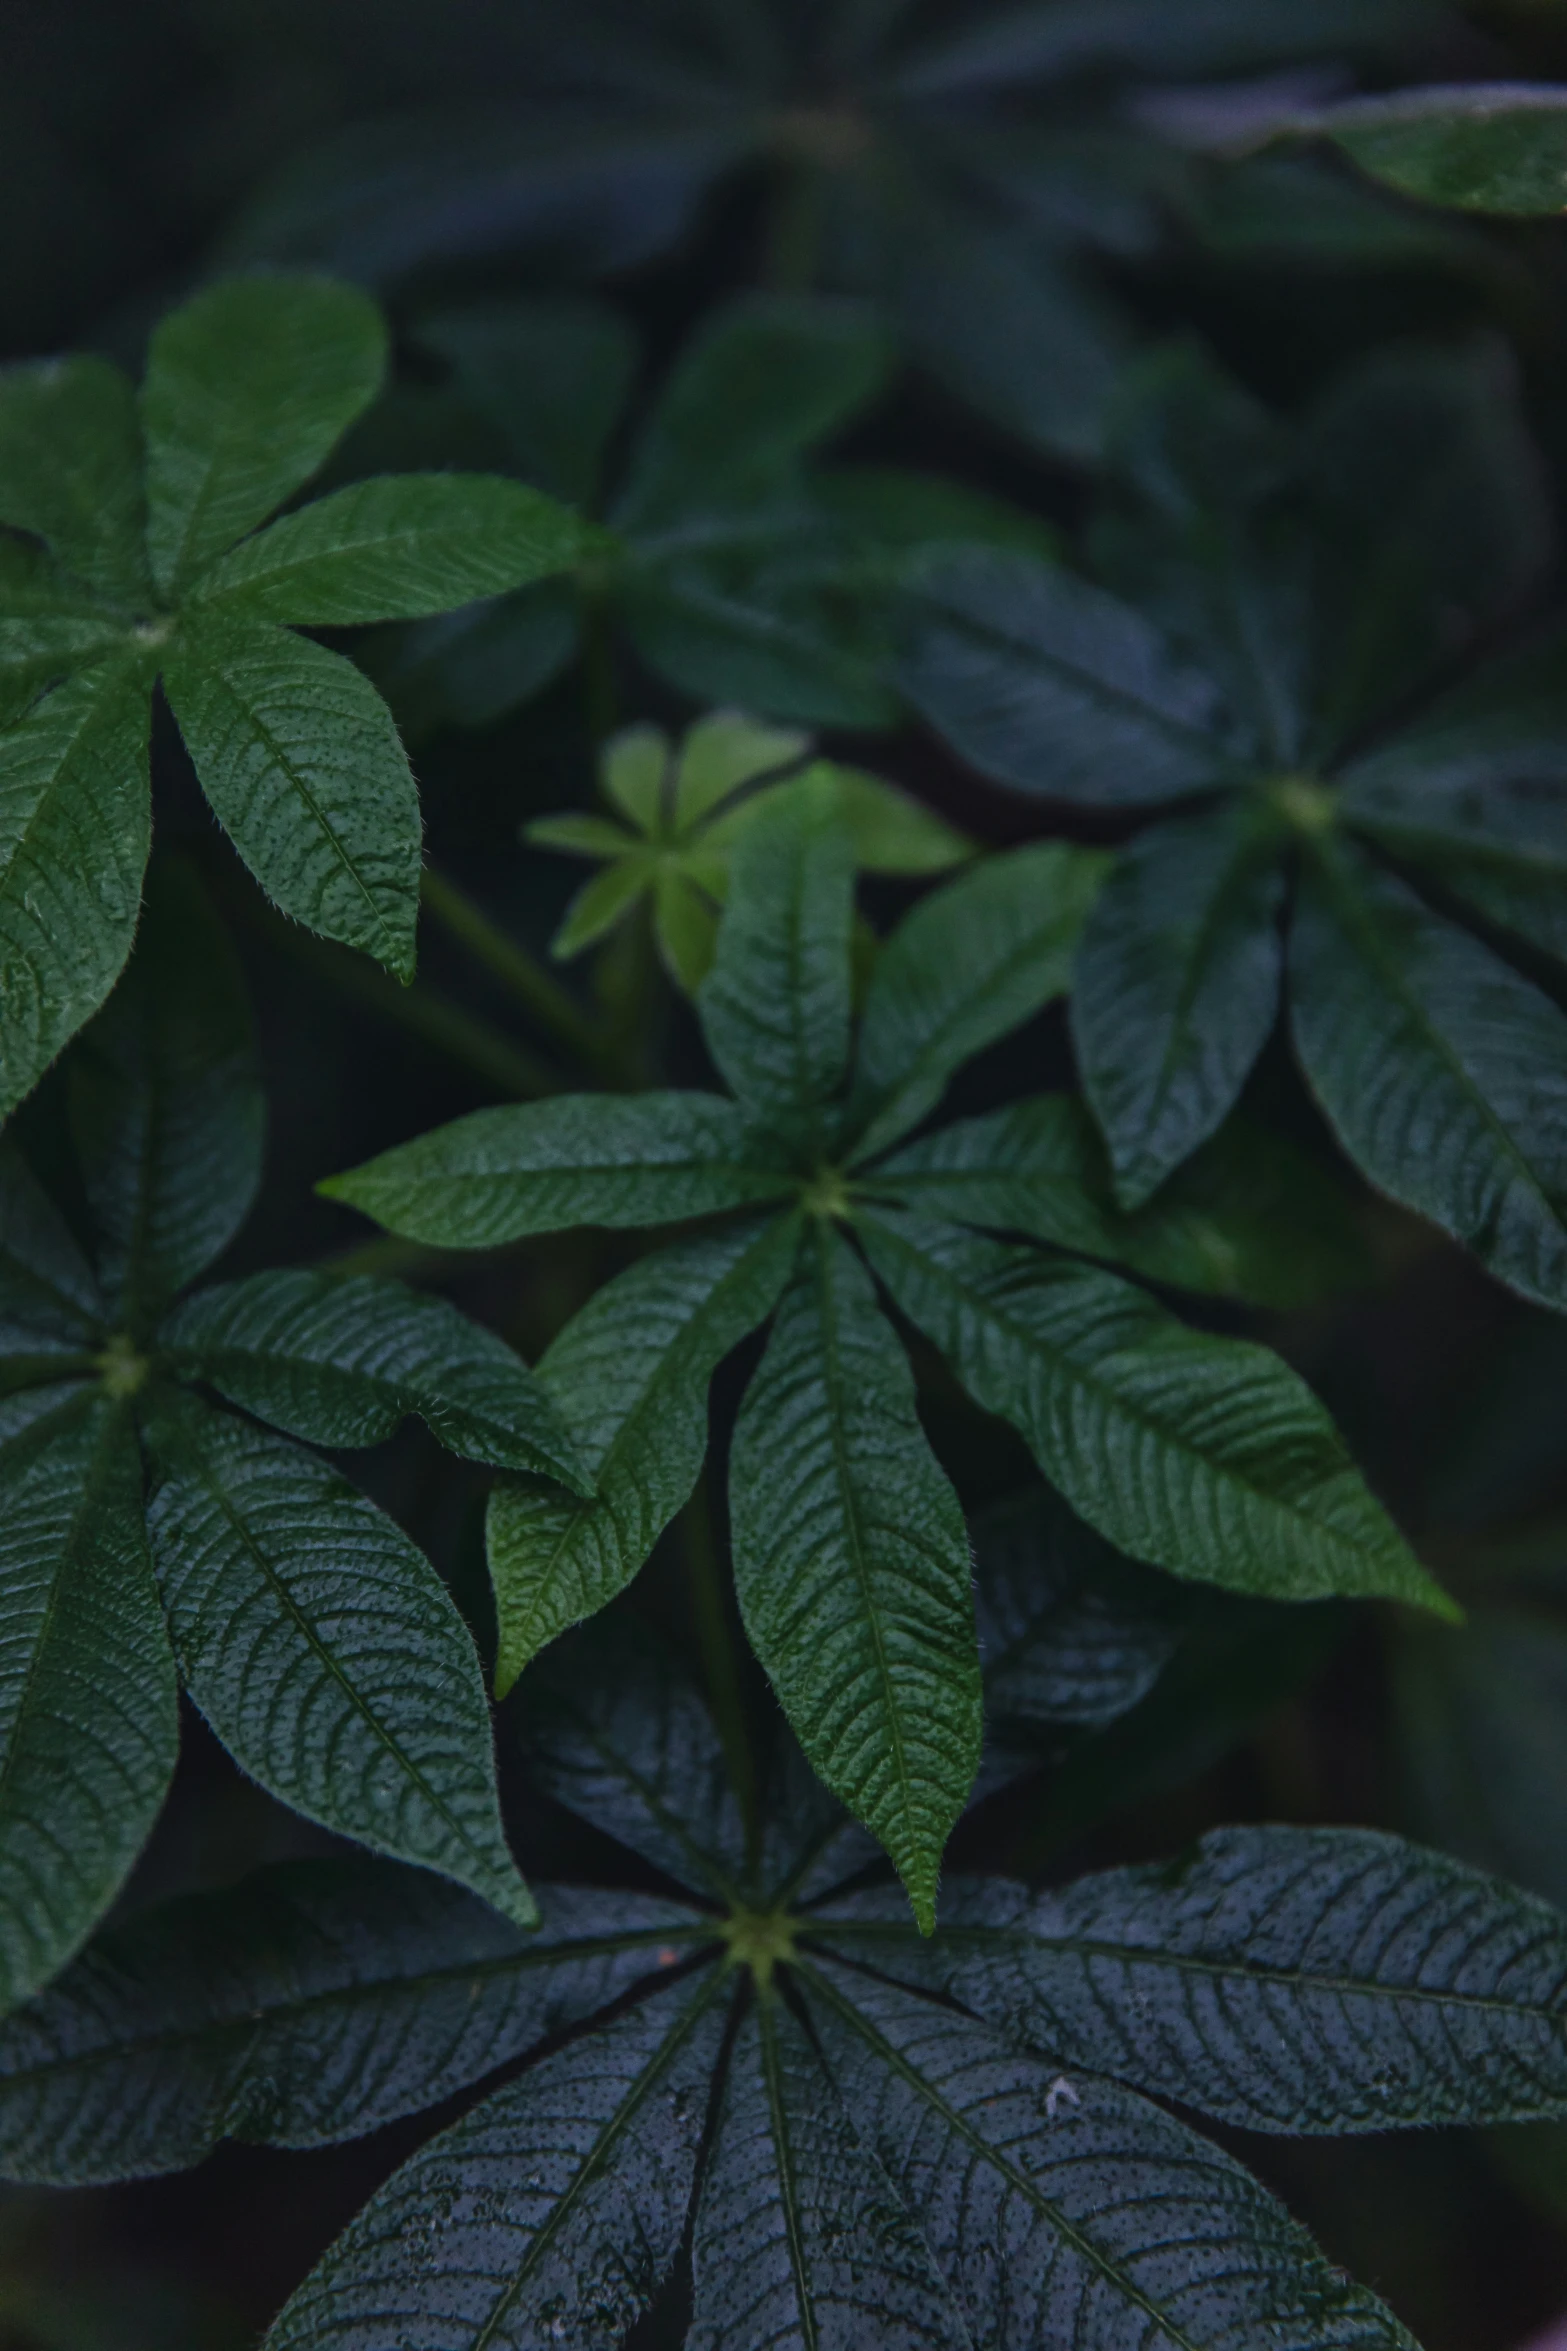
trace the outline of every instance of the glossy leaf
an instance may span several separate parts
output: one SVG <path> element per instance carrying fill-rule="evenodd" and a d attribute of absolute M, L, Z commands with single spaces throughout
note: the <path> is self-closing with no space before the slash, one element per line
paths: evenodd
<path fill-rule="evenodd" d="M 524 1236 L 588 1223 L 623 1228 L 656 1225 L 786 1197 L 791 1183 L 753 1143 L 744 1118 L 735 1105 L 715 1095 L 653 1092 L 629 1098 L 575 1097 L 477 1112 L 323 1184 L 322 1189 L 404 1235 L 451 1248 L 491 1248 Z"/>
<path fill-rule="evenodd" d="M 50 362 L 10 367 L 0 372 L 0 522 L 42 538 L 66 573 L 129 615 L 142 607 L 148 586 L 143 537 L 142 447 L 132 387 L 120 371 L 100 358 L 84 354 Z"/>
<path fill-rule="evenodd" d="M 1567 210 L 1567 105 L 1559 85 L 1495 82 L 1468 86 L 1429 84 L 1380 98 L 1352 101 L 1301 119 L 1297 128 L 1330 138 L 1367 172 L 1417 201 L 1479 213 L 1558 215 Z"/>
<path fill-rule="evenodd" d="M 790 1276 L 799 1242 L 798 1220 L 789 1216 L 760 1226 L 750 1220 L 670 1247 L 639 1261 L 595 1294 L 554 1341 L 538 1368 L 540 1385 L 557 1406 L 589 1481 L 584 1502 L 538 1480 L 497 1486 L 489 1506 L 486 1541 L 499 1621 L 496 1687 L 502 1696 L 537 1652 L 571 1625 L 597 1612 L 630 1582 L 694 1487 L 708 1445 L 708 1385 L 720 1362 L 770 1313 Z"/>
<path fill-rule="evenodd" d="M 1121 1550 L 1183 1576 L 1277 1599 L 1305 1600 L 1334 1594 L 1391 1598 L 1451 1610 L 1364 1485 L 1323 1406 L 1277 1356 L 1250 1343 L 1210 1337 L 1182 1326 L 1146 1296 L 1110 1275 L 891 1213 L 859 1218 L 859 1229 L 874 1268 L 903 1312 L 941 1348 L 976 1401 L 1018 1427 L 1046 1475 L 1089 1523 Z"/>
<path fill-rule="evenodd" d="M 445 1301 L 375 1277 L 342 1278 L 302 1271 L 262 1273 L 203 1291 L 180 1308 L 158 1335 L 183 1374 L 204 1379 L 240 1408 L 314 1444 L 335 1448 L 375 1444 L 391 1436 L 409 1413 L 417 1412 L 450 1450 L 496 1467 L 539 1474 L 586 1493 L 592 1490 L 566 1428 L 546 1393 L 513 1349 Z"/>
<path fill-rule="evenodd" d="M 303 1814 L 380 1852 L 455 1876 L 519 1925 L 532 1926 L 536 1910 L 510 1859 L 500 1823 L 489 1720 L 478 1665 L 467 1631 L 433 1568 L 397 1526 L 329 1467 L 296 1448 L 188 1400 L 159 1414 L 152 1432 L 160 1473 L 148 1520 L 159 1580 L 183 1679 L 194 1701 L 249 1775 Z"/>
<path fill-rule="evenodd" d="M 885 1845 L 905 1882 L 920 1925 L 931 1929 L 941 1851 L 973 1784 L 980 1742 L 980 1699 L 967 1537 L 959 1507 L 918 1423 L 911 1373 L 876 1305 L 869 1280 L 844 1241 L 824 1225 L 813 1234 L 740 1412 L 729 1467 L 736 1590 L 749 1636 L 806 1754 L 827 1785 Z"/>

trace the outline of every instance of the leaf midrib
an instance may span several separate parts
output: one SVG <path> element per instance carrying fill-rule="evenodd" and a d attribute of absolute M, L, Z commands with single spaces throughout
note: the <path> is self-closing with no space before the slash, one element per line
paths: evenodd
<path fill-rule="evenodd" d="M 779 2193 L 795 2295 L 795 2309 L 804 2351 L 818 2351 L 820 2339 L 804 2251 L 804 2234 L 799 2210 L 794 2153 L 782 2081 L 772 1993 L 758 1994 L 758 2024 L 770 2132 L 774 2149 Z"/>

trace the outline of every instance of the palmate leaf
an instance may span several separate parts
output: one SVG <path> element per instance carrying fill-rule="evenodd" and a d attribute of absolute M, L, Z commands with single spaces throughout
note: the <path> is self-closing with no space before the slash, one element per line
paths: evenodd
<path fill-rule="evenodd" d="M 1016 1425 L 1047 1476 L 1089 1523 L 1121 1550 L 1183 1576 L 1273 1598 L 1302 1600 L 1335 1594 L 1397 1598 L 1451 1612 L 1451 1604 L 1421 1568 L 1360 1479 L 1327 1413 L 1295 1374 L 1265 1349 L 1188 1330 L 1146 1296 L 1110 1275 L 890 1211 L 856 1218 L 871 1263 L 901 1310 L 939 1346 L 977 1402 Z"/>
<path fill-rule="evenodd" d="M 972 1787 L 980 1746 L 980 1698 L 967 1536 L 958 1503 L 918 1424 L 911 1373 L 879 1312 L 866 1274 L 840 1236 L 819 1224 L 806 1241 L 799 1275 L 781 1307 L 763 1362 L 746 1394 L 732 1444 L 730 1487 L 736 1590 L 749 1637 L 815 1770 L 892 1854 L 922 1927 L 932 1927 L 940 1853 Z"/>
<path fill-rule="evenodd" d="M 0 521 L 41 538 L 73 581 L 124 610 L 139 610 L 147 591 L 141 441 L 132 389 L 120 371 L 97 357 L 80 355 L 54 362 L 10 368 L 0 372 Z"/>
<path fill-rule="evenodd" d="M 791 1215 L 761 1225 L 749 1219 L 644 1258 L 599 1291 L 559 1335 L 538 1366 L 544 1392 L 557 1397 L 590 1482 L 584 1501 L 540 1480 L 496 1486 L 487 1513 L 487 1548 L 499 1622 L 496 1688 L 503 1697 L 536 1653 L 570 1626 L 605 1607 L 640 1571 L 658 1537 L 691 1495 L 708 1446 L 708 1383 L 721 1361 L 772 1311 L 789 1278 L 799 1248 L 799 1219 Z"/>
<path fill-rule="evenodd" d="M 11 2006 L 49 1979 L 80 1945 L 122 1882 L 150 1831 L 173 1772 L 179 1738 L 174 1664 L 160 1614 L 142 1515 L 140 1459 L 128 1411 L 79 1388 L 35 1390 L 0 1407 L 0 1556 L 7 1596 L 4 1639 L 0 1644 L 0 2005 Z"/>
<path fill-rule="evenodd" d="M 83 1351 L 92 1347 L 101 1320 L 102 1302 L 94 1276 L 71 1233 L 32 1174 L 14 1141 L 0 1140 L 0 1364 L 0 1388 L 31 1384 L 33 1364 L 29 1361 L 27 1377 L 13 1378 L 11 1364 L 38 1349 L 60 1359 L 61 1374 L 82 1367 Z"/>
<path fill-rule="evenodd" d="M 159 1472 L 147 1524 L 182 1679 L 193 1699 L 245 1770 L 286 1804 L 378 1851 L 423 1864 L 466 1883 L 519 1925 L 532 1925 L 537 1913 L 507 1851 L 499 1815 L 489 1719 L 472 1641 L 435 1571 L 396 1525 L 325 1464 L 289 1445 L 184 1397 L 159 1408 L 149 1432 Z"/>

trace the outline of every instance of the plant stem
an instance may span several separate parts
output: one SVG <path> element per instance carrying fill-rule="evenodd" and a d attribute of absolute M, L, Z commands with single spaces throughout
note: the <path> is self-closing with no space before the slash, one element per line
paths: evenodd
<path fill-rule="evenodd" d="M 716 1725 L 746 1829 L 748 1851 L 754 1860 L 761 1827 L 755 1760 L 749 1735 L 739 1660 L 717 1556 L 708 1479 L 704 1469 L 682 1516 L 682 1528 L 692 1617 L 703 1674 Z"/>
<path fill-rule="evenodd" d="M 610 1083 L 624 1083 L 626 1074 L 614 1047 L 524 946 L 496 924 L 449 879 L 427 868 L 421 877 L 421 902 L 424 910 L 527 1007 L 542 1028 Z"/>

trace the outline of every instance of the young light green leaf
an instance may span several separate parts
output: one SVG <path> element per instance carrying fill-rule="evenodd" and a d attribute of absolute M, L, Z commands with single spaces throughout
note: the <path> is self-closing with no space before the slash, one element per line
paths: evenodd
<path fill-rule="evenodd" d="M 352 286 L 309 277 L 258 274 L 213 283 L 163 320 L 152 339 L 140 406 L 147 447 L 148 543 L 155 583 L 166 598 L 176 595 L 309 480 L 380 389 L 386 361 L 386 331 L 376 304 Z"/>
<path fill-rule="evenodd" d="M 122 373 L 104 360 L 85 354 L 45 363 L 14 366 L 0 372 L 0 522 L 42 538 L 67 573 L 129 616 L 144 607 L 149 589 L 143 535 L 142 449 L 133 389 Z"/>
<path fill-rule="evenodd" d="M 975 844 L 914 798 L 874 775 L 839 764 L 832 767 L 840 819 L 849 833 L 856 865 L 864 872 L 919 878 L 944 873 L 975 855 Z"/>
<path fill-rule="evenodd" d="M 1470 85 L 1427 84 L 1381 97 L 1354 100 L 1293 119 L 1288 128 L 1329 138 L 1368 173 L 1416 201 L 1474 212 L 1519 215 L 1559 215 L 1567 210 L 1567 98 L 1559 85 L 1499 81 Z"/>
<path fill-rule="evenodd" d="M 0 734 L 0 1119 L 25 1097 L 69 1038 L 102 1003 L 121 971 L 132 944 L 152 829 L 148 756 L 151 676 L 142 659 L 132 654 L 94 665 L 50 695 L 20 725 Z"/>
<path fill-rule="evenodd" d="M 854 870 L 849 838 L 838 820 L 831 779 L 821 773 L 747 828 L 733 860 L 730 889 L 713 967 L 699 994 L 699 1012 L 709 1052 L 741 1104 L 757 1123 L 803 1155 L 827 1149 L 837 1116 L 833 1103 L 848 1066 Z"/>
<path fill-rule="evenodd" d="M 884 947 L 871 980 L 857 1050 L 849 1116 L 857 1164 L 873 1156 L 928 1116 L 963 1063 L 1034 1015 L 1069 985 L 1074 952 L 1108 862 L 1097 852 L 1053 843 L 1035 845 L 986 860 L 913 909 Z"/>
<path fill-rule="evenodd" d="M 693 2250 L 694 2310 L 687 2351 L 733 2351 L 738 2344 L 881 2344 L 894 2339 L 908 2351 L 971 2351 L 973 2338 L 917 2228 L 878 2160 L 860 2139 L 801 2026 L 780 1999 L 764 1993 L 743 2023 L 730 2056 L 721 2108 L 696 2210 Z"/>
<path fill-rule="evenodd" d="M 1466 1244 L 1500 1281 L 1548 1306 L 1567 1305 L 1567 1019 L 1546 996 L 1480 945 L 1430 912 L 1412 892 L 1346 847 L 1315 861 L 1305 878 L 1291 944 L 1292 1022 L 1296 1047 L 1308 1081 L 1349 1154 L 1380 1189 L 1436 1222 Z"/>
<path fill-rule="evenodd" d="M 176 1292 L 205 1269 L 236 1234 L 253 1205 L 261 1174 L 266 1112 L 251 1016 L 238 957 L 191 869 L 178 860 L 159 859 L 149 873 L 146 908 L 133 961 L 108 1005 L 86 1031 L 72 1058 L 69 1075 L 71 1125 L 99 1240 L 99 1272 L 116 1311 L 143 1337 Z"/>
<path fill-rule="evenodd" d="M 1124 851 L 1089 918 L 1077 959 L 1071 1007 L 1073 1037 L 1084 1088 L 1110 1148 L 1118 1200 L 1127 1211 L 1143 1207 L 1178 1166 L 1217 1130 L 1233 1107 L 1277 1017 L 1283 962 L 1278 926 L 1285 881 L 1270 828 L 1245 803 L 1150 830 Z"/>
<path fill-rule="evenodd" d="M 1259 1346 L 1188 1330 L 1148 1297 L 1111 1275 L 912 1218 L 865 1213 L 856 1220 L 869 1257 L 901 1310 L 939 1346 L 977 1402 L 1017 1426 L 1045 1474 L 1085 1519 L 1119 1549 L 1180 1576 L 1276 1599 L 1304 1600 L 1334 1595 L 1390 1598 L 1453 1612 L 1366 1488 L 1324 1408 L 1281 1359 Z"/>
<path fill-rule="evenodd" d="M 214 811 L 258 881 L 283 912 L 323 935 L 367 951 L 404 981 L 413 975 L 422 841 L 417 789 L 390 713 L 368 680 L 345 658 L 288 632 L 214 607 L 193 613 L 170 651 L 163 683 L 201 782 Z"/>
<path fill-rule="evenodd" d="M 280 519 L 233 550 L 201 579 L 189 600 L 193 609 L 219 604 L 253 617 L 319 628 L 418 619 L 510 591 L 570 568 L 586 548 L 587 532 L 576 516 L 555 501 L 500 476 L 434 474 L 391 476 L 353 484 Z"/>
<path fill-rule="evenodd" d="M 898 674 L 905 694 L 932 724 L 980 773 L 1037 797 L 1098 805 L 1138 806 L 1178 799 L 1233 781 L 1241 774 L 1225 741 L 1219 697 L 1213 683 L 1175 657 L 1155 628 L 1136 610 L 1059 567 L 1002 551 L 963 551 L 934 558 L 911 596 L 910 641 Z"/>
<path fill-rule="evenodd" d="M 186 1302 L 158 1333 L 181 1373 L 203 1379 L 244 1410 L 314 1444 L 335 1448 L 376 1444 L 391 1436 L 409 1413 L 419 1413 L 444 1445 L 466 1458 L 555 1480 L 586 1495 L 591 1485 L 556 1406 L 512 1348 L 443 1299 L 371 1277 L 342 1278 L 298 1270 L 267 1272 L 205 1290 Z"/>
<path fill-rule="evenodd" d="M 739 711 L 718 710 L 697 721 L 685 734 L 674 770 L 673 823 L 682 832 L 703 823 L 744 786 L 797 765 L 809 750 L 809 738 L 798 732 L 765 725 Z M 643 821 L 653 830 L 662 811 L 655 805 Z"/>
<path fill-rule="evenodd" d="M 379 2192 L 287 2305 L 265 2340 L 264 2351 L 389 2351 L 397 2333 L 441 2341 L 453 2351 L 523 2351 L 545 2339 L 567 2351 L 600 2351 L 620 2341 L 651 2301 L 680 2250 L 727 2007 L 711 1968 L 542 2060 L 427 2145 Z"/>
<path fill-rule="evenodd" d="M 149 1511 L 149 1528 L 164 1604 L 186 1688 L 243 1769 L 287 1804 L 373 1850 L 421 1865 L 466 1884 L 519 1926 L 532 1926 L 538 1913 L 508 1853 L 499 1815 L 488 1709 L 471 1640 L 435 1570 L 396 1525 L 328 1466 L 297 1448 L 187 1399 L 163 1406 L 150 1433 L 161 1475 Z"/>
<path fill-rule="evenodd" d="M 8 2180 L 67 2187 L 159 2173 L 199 2163 L 225 2138 L 300 2148 L 352 2137 L 440 2100 L 612 2000 L 712 1931 L 684 1906 L 638 1893 L 551 1889 L 543 1928 L 525 1936 L 473 1896 L 422 1873 L 356 1856 L 276 1865 L 238 1884 L 164 1902 L 103 1933 L 51 1990 L 0 2025 L 0 2166 Z"/>
<path fill-rule="evenodd" d="M 587 1225 L 626 1228 L 670 1223 L 787 1197 L 793 1187 L 787 1172 L 771 1169 L 734 1103 L 697 1092 L 652 1092 L 632 1097 L 561 1097 L 538 1104 L 478 1111 L 320 1185 L 326 1196 L 346 1201 L 393 1231 L 447 1248 L 492 1248 L 527 1235 Z"/>
<path fill-rule="evenodd" d="M 632 1580 L 695 1485 L 708 1445 L 708 1384 L 721 1361 L 771 1313 L 790 1275 L 800 1240 L 798 1219 L 790 1215 L 762 1224 L 748 1221 L 680 1243 L 639 1261 L 595 1294 L 556 1339 L 539 1366 L 540 1383 L 558 1407 L 590 1481 L 584 1503 L 540 1482 L 497 1485 L 489 1505 L 486 1540 L 499 1622 L 496 1692 L 503 1697 L 532 1658 L 572 1624 L 595 1614 Z"/>
<path fill-rule="evenodd" d="M 47 1391 L 42 1408 L 8 1443 L 0 1431 L 0 1568 L 7 1596 L 4 1642 L 0 1646 L 0 2004 L 10 2007 L 39 1988 L 71 1956 L 115 1897 L 152 1828 L 173 1772 L 179 1740 L 175 1671 L 154 1585 L 142 1513 L 142 1469 L 127 1408 L 78 1392 Z"/>
<path fill-rule="evenodd" d="M 730 1462 L 730 1507 L 737 1593 L 749 1636 L 811 1763 L 828 1786 L 886 1847 L 902 1876 L 922 1930 L 933 1927 L 941 1852 L 973 1784 L 979 1756 L 981 1712 L 967 1536 L 956 1497 L 932 1454 L 917 1417 L 912 1375 L 857 1259 L 835 1231 L 816 1226 L 739 1415 Z"/>

